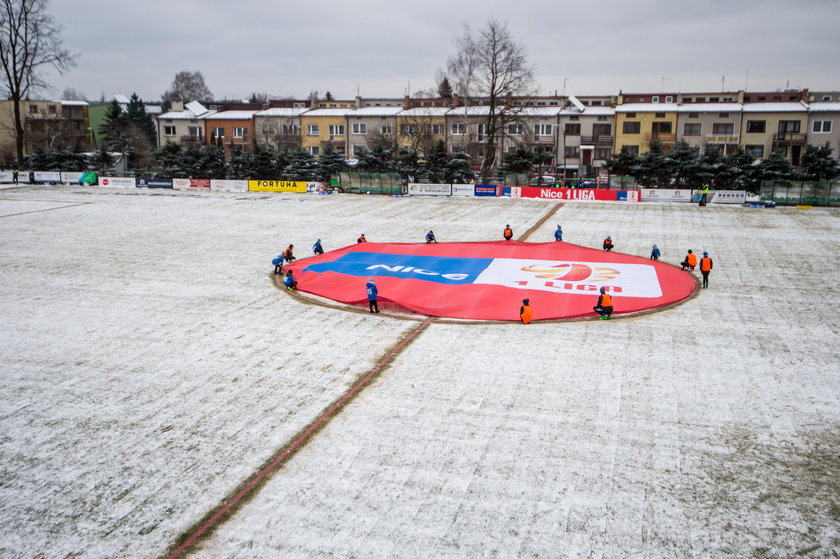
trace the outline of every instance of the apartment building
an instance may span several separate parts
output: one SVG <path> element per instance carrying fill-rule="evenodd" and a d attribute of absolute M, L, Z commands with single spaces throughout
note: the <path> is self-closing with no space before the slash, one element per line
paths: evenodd
<path fill-rule="evenodd" d="M 840 153 L 840 94 L 836 92 L 833 96 L 820 95 L 820 97 L 832 97 L 838 101 L 814 102 L 809 105 L 809 117 L 807 133 L 807 144 L 817 146 L 828 145 L 832 150 L 832 156 L 837 158 Z"/>
<path fill-rule="evenodd" d="M 350 106 L 342 108 L 319 108 L 302 113 L 300 117 L 301 147 L 313 155 L 319 155 L 330 142 L 339 153 L 347 153 L 346 130 L 347 121 L 346 115 Z"/>
<path fill-rule="evenodd" d="M 745 102 L 742 108 L 741 144 L 748 153 L 756 158 L 763 158 L 778 150 L 796 166 L 800 164 L 800 160 L 807 142 L 807 128 L 809 120 L 808 107 L 803 101 L 787 102 L 774 100 L 770 102 Z"/>
<path fill-rule="evenodd" d="M 734 102 L 716 103 L 693 102 L 677 105 L 677 124 L 676 131 L 679 140 L 683 140 L 696 149 L 701 153 L 709 146 L 719 147 L 724 154 L 731 154 L 736 152 L 740 142 L 742 111 L 742 105 Z M 736 97 L 726 96 L 731 99 Z"/>
<path fill-rule="evenodd" d="M 263 110 L 254 113 L 254 136 L 257 142 L 262 144 L 271 145 L 280 150 L 300 146 L 301 115 L 310 109 L 303 107 L 278 107 Z"/>
<path fill-rule="evenodd" d="M 216 113 L 218 111 L 208 109 L 196 100 L 185 105 L 178 103 L 173 103 L 173 110 L 162 114 L 158 118 L 158 145 L 162 147 L 165 143 L 198 144 L 202 146 L 205 142 L 205 118 Z"/>
<path fill-rule="evenodd" d="M 422 106 L 402 110 L 396 113 L 396 139 L 399 146 L 413 148 L 424 154 L 429 152 L 433 145 L 441 141 L 446 141 L 446 114 L 450 109 L 446 107 Z"/>
<path fill-rule="evenodd" d="M 251 110 L 229 110 L 216 112 L 203 118 L 204 124 L 204 134 L 210 144 L 224 147 L 228 156 L 233 148 L 247 149 L 252 145 L 254 137 L 254 115 L 259 111 Z"/>

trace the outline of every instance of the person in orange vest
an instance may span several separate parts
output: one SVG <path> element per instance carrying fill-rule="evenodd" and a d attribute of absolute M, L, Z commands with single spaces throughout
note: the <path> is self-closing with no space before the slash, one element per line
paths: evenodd
<path fill-rule="evenodd" d="M 522 299 L 523 304 L 520 309 L 520 319 L 523 324 L 528 324 L 532 319 L 532 309 L 529 303 L 529 299 Z"/>
<path fill-rule="evenodd" d="M 692 272 L 697 265 L 697 258 L 690 248 L 683 262 L 681 262 L 682 269 L 684 270 L 687 268 Z"/>
<path fill-rule="evenodd" d="M 709 274 L 713 267 L 713 263 L 712 259 L 708 256 L 708 252 L 703 252 L 703 256 L 700 260 L 700 269 L 702 276 L 702 288 L 708 288 L 708 278 Z"/>
<path fill-rule="evenodd" d="M 366 238 L 364 233 L 363 232 L 357 240 L 357 243 L 360 243 L 367 242 Z"/>
<path fill-rule="evenodd" d="M 511 240 L 513 236 L 513 232 L 509 224 L 507 224 L 503 232 L 503 236 L 506 241 Z"/>
<path fill-rule="evenodd" d="M 612 236 L 607 236 L 603 243 L 603 250 L 606 251 L 611 251 L 614 247 L 611 237 Z"/>
<path fill-rule="evenodd" d="M 600 287 L 600 294 L 596 306 L 592 309 L 600 315 L 600 320 L 605 320 L 610 318 L 613 311 L 613 306 L 610 294 L 607 293 L 605 287 Z"/>
<path fill-rule="evenodd" d="M 293 255 L 293 251 L 294 245 L 290 244 L 287 249 L 286 248 L 283 252 L 283 257 L 285 261 L 290 263 L 296 259 L 297 258 Z"/>

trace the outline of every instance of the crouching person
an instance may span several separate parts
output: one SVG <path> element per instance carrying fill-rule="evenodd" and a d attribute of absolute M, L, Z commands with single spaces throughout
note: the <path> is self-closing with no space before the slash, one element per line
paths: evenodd
<path fill-rule="evenodd" d="M 613 305 L 610 294 L 606 292 L 605 287 L 600 287 L 600 294 L 596 306 L 592 309 L 600 315 L 600 320 L 610 319 L 613 309 Z"/>

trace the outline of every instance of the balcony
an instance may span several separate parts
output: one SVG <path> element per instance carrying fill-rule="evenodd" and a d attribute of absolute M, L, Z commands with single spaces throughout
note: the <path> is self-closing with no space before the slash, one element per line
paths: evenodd
<path fill-rule="evenodd" d="M 706 143 L 711 144 L 739 144 L 739 135 L 727 134 L 712 134 L 710 135 L 706 135 Z"/>
<path fill-rule="evenodd" d="M 658 141 L 663 144 L 672 144 L 676 143 L 676 134 L 651 133 L 653 134 L 645 134 L 645 141 L 649 143 L 652 141 Z"/>
<path fill-rule="evenodd" d="M 594 136 L 581 136 L 581 145 L 611 146 L 613 145 L 613 136 L 609 135 L 596 135 Z"/>
<path fill-rule="evenodd" d="M 807 135 L 803 133 L 793 132 L 777 132 L 774 137 L 774 141 L 777 143 L 790 144 L 805 144 L 807 140 Z"/>
<path fill-rule="evenodd" d="M 203 136 L 199 135 L 183 135 L 180 139 L 182 144 L 190 145 L 191 144 L 203 144 L 204 142 Z"/>

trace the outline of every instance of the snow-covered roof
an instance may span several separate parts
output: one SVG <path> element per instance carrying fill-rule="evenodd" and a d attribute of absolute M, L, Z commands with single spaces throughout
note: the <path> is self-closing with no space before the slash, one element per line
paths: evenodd
<path fill-rule="evenodd" d="M 301 116 L 312 117 L 343 117 L 352 112 L 352 109 L 346 108 L 321 108 L 309 111 Z"/>
<path fill-rule="evenodd" d="M 448 107 L 413 107 L 402 111 L 396 116 L 403 117 L 442 117 L 447 115 L 452 110 Z"/>
<path fill-rule="evenodd" d="M 679 113 L 698 112 L 707 112 L 711 113 L 718 112 L 740 112 L 742 108 L 742 105 L 738 103 L 691 103 L 687 104 L 680 104 L 677 110 Z"/>
<path fill-rule="evenodd" d="M 745 103 L 743 106 L 743 112 L 804 112 L 808 110 L 808 106 L 801 102 L 768 102 L 764 103 Z"/>
<path fill-rule="evenodd" d="M 80 100 L 62 100 L 57 102 L 64 106 L 88 106 L 89 104 L 88 102 Z"/>
<path fill-rule="evenodd" d="M 123 94 L 119 94 L 115 93 L 114 96 L 114 100 L 121 104 L 128 104 L 130 101 L 129 97 Z"/>
<path fill-rule="evenodd" d="M 265 117 L 296 117 L 308 111 L 309 107 L 275 107 L 256 112 L 254 116 Z"/>
<path fill-rule="evenodd" d="M 561 113 L 562 107 L 558 106 L 518 106 L 504 111 L 506 115 L 516 115 L 526 117 L 555 117 Z"/>
<path fill-rule="evenodd" d="M 447 116 L 484 116 L 488 115 L 490 111 L 490 107 L 485 105 L 476 105 L 472 106 L 465 106 L 453 108 L 447 113 Z M 503 107 L 496 107 L 497 114 L 503 111 Z"/>
<path fill-rule="evenodd" d="M 840 112 L 840 102 L 819 102 L 815 103 L 811 103 L 809 106 L 811 112 Z"/>
<path fill-rule="evenodd" d="M 213 116 L 218 111 L 207 111 L 205 114 L 197 115 L 188 109 L 183 111 L 171 111 L 160 115 L 156 118 L 162 119 L 175 120 L 198 120 Z"/>
<path fill-rule="evenodd" d="M 365 107 L 348 111 L 346 114 L 349 117 L 380 116 L 394 116 L 403 111 L 403 106 L 381 106 L 377 107 Z"/>
<path fill-rule="evenodd" d="M 674 103 L 629 103 L 616 106 L 615 112 L 619 113 L 634 112 L 676 112 L 679 106 L 678 104 Z"/>
<path fill-rule="evenodd" d="M 203 105 L 197 101 L 191 101 L 185 105 L 185 109 L 188 110 L 197 115 L 205 114 L 209 110 Z"/>
<path fill-rule="evenodd" d="M 614 115 L 616 111 L 615 107 L 607 106 L 586 106 L 584 112 L 581 114 L 584 116 L 603 116 L 605 115 L 610 116 Z"/>
<path fill-rule="evenodd" d="M 144 102 L 144 107 L 147 114 L 160 114 L 162 111 L 162 106 L 158 104 L 145 104 Z"/>
<path fill-rule="evenodd" d="M 210 116 L 204 117 L 215 120 L 251 120 L 255 114 L 261 111 L 251 110 L 231 110 L 218 112 Z"/>

